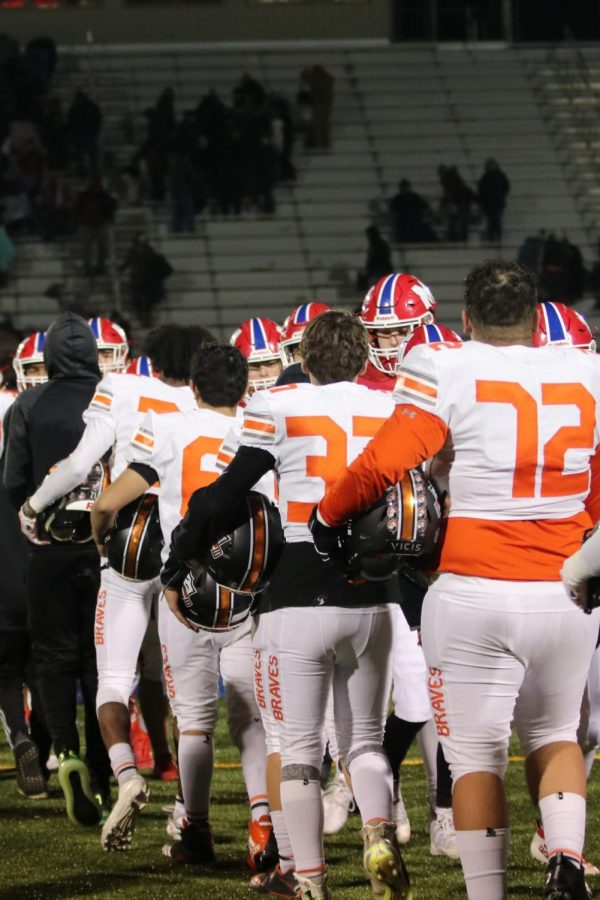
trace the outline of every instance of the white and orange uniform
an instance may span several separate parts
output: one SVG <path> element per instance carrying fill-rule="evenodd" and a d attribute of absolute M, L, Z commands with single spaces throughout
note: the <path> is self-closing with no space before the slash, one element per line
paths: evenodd
<path fill-rule="evenodd" d="M 307 521 L 313 507 L 323 496 L 326 488 L 379 429 L 394 409 L 391 395 L 372 391 L 353 383 L 344 382 L 321 386 L 305 384 L 283 386 L 255 393 L 245 411 L 240 445 L 267 450 L 274 458 L 274 468 L 278 478 L 280 511 L 287 544 L 268 591 L 268 607 L 260 610 L 260 618 L 268 621 L 269 661 L 266 700 L 278 722 L 284 783 L 300 765 L 313 774 L 319 772 L 324 749 L 324 720 L 328 696 L 333 687 L 335 719 L 340 753 L 347 761 L 381 747 L 385 712 L 389 696 L 391 653 L 391 616 L 379 586 L 350 587 L 334 566 L 325 566 L 316 553 Z"/>
<path fill-rule="evenodd" d="M 195 632 L 182 625 L 162 601 L 159 610 L 159 626 L 170 702 L 181 732 L 215 733 L 218 711 L 218 675 L 223 677 L 231 738 L 240 749 L 251 743 L 256 749 L 252 763 L 242 754 L 244 773 L 252 803 L 258 796 L 266 797 L 265 770 L 266 754 L 263 730 L 254 696 L 253 677 L 253 658 L 250 634 L 250 619 L 231 631 L 221 633 L 205 631 Z M 209 485 L 218 477 L 217 456 L 223 440 L 231 428 L 232 418 L 216 411 L 197 407 L 185 414 L 158 415 L 150 411 L 132 438 L 129 454 L 129 463 L 150 466 L 156 473 L 160 482 L 159 515 L 164 540 L 163 559 L 168 558 L 172 532 L 186 513 L 190 497 L 199 488 Z"/>
<path fill-rule="evenodd" d="M 429 684 L 435 723 L 455 780 L 468 772 L 487 771 L 503 775 L 513 715 L 525 754 L 557 740 L 575 741 L 582 695 L 598 631 L 598 611 L 588 618 L 568 599 L 558 574 L 564 559 L 580 546 L 584 530 L 592 523 L 585 504 L 595 511 L 599 500 L 591 465 L 599 439 L 600 372 L 592 356 L 555 348 L 497 347 L 474 341 L 462 344 L 414 348 L 396 386 L 397 411 L 368 448 L 331 489 L 318 509 L 324 521 L 335 526 L 366 506 L 406 470 L 435 455 L 433 471 L 448 479 L 451 506 L 437 580 L 427 594 L 423 610 L 422 639 L 429 670 Z"/>
<path fill-rule="evenodd" d="M 196 406 L 191 388 L 170 386 L 159 379 L 109 372 L 99 383 L 84 417 L 86 426 L 77 449 L 48 476 L 31 499 L 36 510 L 42 510 L 80 483 L 93 464 L 110 452 L 109 469 L 111 481 L 115 480 L 127 466 L 127 454 L 133 433 L 151 409 L 158 413 L 190 410 Z M 151 615 L 153 602 L 161 590 L 159 578 L 136 583 L 124 578 L 110 568 L 103 567 L 96 611 L 95 637 L 98 677 L 97 708 L 108 702 L 116 702 L 127 706 L 134 686 L 139 654 Z M 156 681 L 155 642 L 145 647 L 144 675 Z"/>

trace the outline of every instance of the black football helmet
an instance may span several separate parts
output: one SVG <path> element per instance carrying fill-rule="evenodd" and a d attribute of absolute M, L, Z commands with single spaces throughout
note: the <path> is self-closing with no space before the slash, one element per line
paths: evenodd
<path fill-rule="evenodd" d="M 163 542 L 162 532 L 159 519 L 157 495 L 146 493 L 120 510 L 117 515 L 114 527 L 107 532 L 105 539 L 105 547 L 109 564 L 120 576 L 133 581 L 144 581 L 152 579 L 160 573 Z"/>
<path fill-rule="evenodd" d="M 261 591 L 266 587 L 278 561 L 285 542 L 279 512 L 273 503 L 264 495 L 255 491 L 250 491 L 240 501 L 232 512 L 230 531 L 211 545 L 208 551 L 200 556 L 200 561 L 217 583 L 237 592 L 254 594 Z"/>
<path fill-rule="evenodd" d="M 105 477 L 105 470 L 103 464 L 99 461 L 92 466 L 85 480 L 66 495 L 58 500 L 41 513 L 39 520 L 38 529 L 42 537 L 49 538 L 62 543 L 86 543 L 92 540 L 91 523 L 90 513 L 95 501 L 103 489 Z"/>
<path fill-rule="evenodd" d="M 203 630 L 214 632 L 225 632 L 234 630 L 242 625 L 248 618 L 253 598 L 249 593 L 242 594 L 231 591 L 222 585 L 218 585 L 206 570 L 200 569 L 195 571 L 190 571 L 186 577 L 180 594 L 179 609 L 186 619 Z"/>
<path fill-rule="evenodd" d="M 342 541 L 342 555 L 350 573 L 371 581 L 386 580 L 406 564 L 422 569 L 433 559 L 440 533 L 442 518 L 441 501 L 435 486 L 420 469 L 413 469 L 406 472 L 401 481 L 386 490 L 383 496 L 363 513 L 349 522 L 347 532 Z"/>

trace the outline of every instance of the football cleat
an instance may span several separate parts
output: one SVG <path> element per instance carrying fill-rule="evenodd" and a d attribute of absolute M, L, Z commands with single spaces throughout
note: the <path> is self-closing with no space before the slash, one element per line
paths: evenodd
<path fill-rule="evenodd" d="M 194 824 L 185 823 L 181 831 L 181 838 L 170 845 L 164 845 L 162 849 L 163 856 L 178 864 L 190 864 L 201 865 L 212 864 L 216 862 L 212 833 L 210 825 L 201 826 Z"/>
<path fill-rule="evenodd" d="M 66 752 L 59 755 L 58 777 L 59 783 L 64 793 L 68 818 L 75 824 L 90 826 L 98 825 L 101 819 L 101 810 L 91 787 L 89 771 L 86 764 L 74 752 Z"/>
<path fill-rule="evenodd" d="M 403 845 L 409 842 L 411 834 L 411 827 L 410 822 L 399 786 L 395 784 L 395 796 L 393 801 L 392 814 L 392 819 L 395 829 L 396 839 L 399 844 Z"/>
<path fill-rule="evenodd" d="M 107 851 L 116 851 L 129 849 L 139 812 L 147 805 L 149 797 L 149 790 L 145 780 L 141 775 L 137 774 L 123 783 L 119 787 L 118 797 L 109 816 L 102 829 L 101 836 L 101 847 Z"/>
<path fill-rule="evenodd" d="M 272 871 L 257 874 L 252 877 L 250 881 L 250 887 L 255 893 L 287 898 L 296 898 L 301 896 L 300 891 L 300 887 L 294 875 L 294 869 L 283 873 L 278 864 Z"/>
<path fill-rule="evenodd" d="M 341 831 L 346 823 L 354 802 L 352 793 L 348 787 L 342 772 L 338 770 L 328 787 L 324 790 L 322 798 L 324 817 L 324 834 L 335 834 Z"/>
<path fill-rule="evenodd" d="M 28 738 L 17 743 L 14 748 L 17 788 L 18 792 L 29 799 L 43 799 L 48 797 L 47 784 L 40 765 L 38 749 L 33 741 Z"/>
<path fill-rule="evenodd" d="M 451 808 L 446 808 L 436 807 L 429 826 L 430 838 L 430 852 L 432 856 L 445 856 L 451 859 L 457 860 L 460 858 Z"/>
<path fill-rule="evenodd" d="M 365 825 L 362 830 L 364 845 L 363 865 L 371 881 L 372 896 L 378 900 L 411 900 L 410 880 L 395 838 L 395 831 L 393 823 L 384 822 L 373 825 Z"/>
<path fill-rule="evenodd" d="M 264 816 L 257 821 L 249 821 L 248 826 L 248 852 L 246 863 L 250 871 L 265 872 L 271 869 L 278 861 L 278 855 L 277 846 L 270 817 Z"/>
<path fill-rule="evenodd" d="M 547 900 L 588 900 L 593 894 L 585 882 L 583 867 L 561 853 L 557 853 L 549 860 L 546 882 L 542 896 Z"/>
<path fill-rule="evenodd" d="M 530 854 L 533 859 L 544 865 L 548 865 L 548 855 L 543 826 L 538 823 L 530 844 Z M 582 856 L 582 863 L 585 877 L 595 877 L 600 875 L 600 869 L 587 859 Z"/>
<path fill-rule="evenodd" d="M 170 753 L 166 757 L 156 762 L 152 772 L 151 778 L 167 782 L 177 781 L 179 777 L 178 768 Z"/>
<path fill-rule="evenodd" d="M 331 895 L 328 888 L 327 881 L 327 873 L 313 878 L 302 876 L 297 873 L 294 873 L 295 880 L 299 888 L 299 892 L 296 896 L 305 900 L 331 900 Z"/>

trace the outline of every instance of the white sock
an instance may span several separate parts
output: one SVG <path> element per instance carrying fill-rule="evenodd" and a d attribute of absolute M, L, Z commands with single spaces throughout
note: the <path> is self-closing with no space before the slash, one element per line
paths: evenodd
<path fill-rule="evenodd" d="M 269 815 L 269 807 L 266 786 L 266 748 L 264 730 L 260 719 L 256 722 L 252 719 L 237 733 L 235 742 L 240 752 L 242 768 L 249 799 L 252 819 L 254 821 Z"/>
<path fill-rule="evenodd" d="M 213 771 L 213 744 L 211 735 L 201 735 L 181 734 L 178 747 L 178 761 L 181 784 L 185 807 L 186 818 L 190 824 L 205 824 L 208 820 L 211 784 Z"/>
<path fill-rule="evenodd" d="M 118 782 L 119 786 L 137 775 L 138 771 L 136 766 L 134 753 L 130 744 L 122 742 L 114 744 L 108 749 L 108 753 L 113 773 Z"/>
<path fill-rule="evenodd" d="M 468 900 L 503 900 L 507 897 L 506 878 L 508 848 L 510 840 L 510 828 L 498 828 L 496 829 L 456 831 L 456 835 L 467 892 Z"/>
<path fill-rule="evenodd" d="M 427 793 L 431 809 L 435 808 L 437 796 L 437 757 L 438 737 L 435 724 L 433 720 L 429 720 L 418 733 L 416 738 L 424 762 L 427 784 Z"/>
<path fill-rule="evenodd" d="M 368 752 L 357 756 L 350 762 L 349 769 L 355 800 L 360 811 L 363 824 L 375 820 L 392 821 L 393 781 L 391 768 L 387 757 L 384 753 Z"/>
<path fill-rule="evenodd" d="M 271 817 L 273 826 L 273 830 L 277 842 L 279 857 L 279 863 L 282 873 L 295 869 L 295 862 L 286 821 L 285 816 L 282 810 L 271 810 Z"/>
<path fill-rule="evenodd" d="M 307 877 L 315 877 L 323 872 L 325 867 L 323 840 L 323 812 L 320 783 L 317 775 L 314 779 L 283 780 L 281 784 L 281 794 L 283 809 L 296 865 L 296 871 Z"/>
<path fill-rule="evenodd" d="M 580 863 L 584 847 L 586 820 L 586 801 L 584 797 L 578 794 L 567 792 L 560 792 L 546 796 L 539 801 L 539 806 L 549 858 L 556 853 L 560 852 Z"/>

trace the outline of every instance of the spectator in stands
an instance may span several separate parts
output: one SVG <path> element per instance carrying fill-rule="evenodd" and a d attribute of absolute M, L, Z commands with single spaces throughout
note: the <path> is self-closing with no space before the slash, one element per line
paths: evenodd
<path fill-rule="evenodd" d="M 547 234 L 545 229 L 541 229 L 537 234 L 526 237 L 517 254 L 517 261 L 522 265 L 530 269 L 539 277 L 541 272 L 543 256 L 547 238 Z"/>
<path fill-rule="evenodd" d="M 70 178 L 66 172 L 58 172 L 48 168 L 44 174 L 41 189 L 35 200 L 34 213 L 37 233 L 41 236 L 44 241 L 52 241 L 73 231 L 73 213 L 75 197 Z"/>
<path fill-rule="evenodd" d="M 53 40 L 47 37 L 40 36 L 29 41 L 25 49 L 25 57 L 28 63 L 30 69 L 36 78 L 40 95 L 44 94 L 48 91 L 56 67 L 57 59 L 57 53 L 56 46 Z"/>
<path fill-rule="evenodd" d="M 360 292 L 364 291 L 380 279 L 395 270 L 392 264 L 390 246 L 381 234 L 377 226 L 368 226 L 365 231 L 368 243 L 367 254 L 364 270 L 357 275 L 357 287 Z"/>
<path fill-rule="evenodd" d="M 465 183 L 456 166 L 439 165 L 438 171 L 442 192 L 440 207 L 440 212 L 445 223 L 447 240 L 464 242 L 468 241 L 470 220 L 471 204 L 476 200 L 476 196 L 472 189 Z"/>
<path fill-rule="evenodd" d="M 102 124 L 102 114 L 98 105 L 83 91 L 77 91 L 67 117 L 69 143 L 71 147 L 80 176 L 88 174 L 96 175 L 98 171 L 98 145 Z"/>
<path fill-rule="evenodd" d="M 305 144 L 306 148 L 325 149 L 330 148 L 330 122 L 335 78 L 322 65 L 315 65 L 304 70 L 301 76 L 301 82 L 305 87 L 311 114 L 305 136 Z"/>
<path fill-rule="evenodd" d="M 57 97 L 50 97 L 45 100 L 42 112 L 42 118 L 40 126 L 40 139 L 46 153 L 47 164 L 51 169 L 60 171 L 66 168 L 68 160 L 68 135 L 67 126 L 64 118 L 61 100 Z"/>
<path fill-rule="evenodd" d="M 5 287 L 9 279 L 9 270 L 15 258 L 16 254 L 15 246 L 7 232 L 2 219 L 2 215 L 0 211 L 0 288 Z"/>
<path fill-rule="evenodd" d="M 194 195 L 195 175 L 193 166 L 188 155 L 182 152 L 178 153 L 169 154 L 169 187 L 172 204 L 172 228 L 175 233 L 186 232 L 195 232 L 195 212 Z"/>
<path fill-rule="evenodd" d="M 542 268 L 540 282 L 540 293 L 545 300 L 572 303 L 582 297 L 584 288 L 584 269 L 582 256 L 579 248 L 569 242 L 566 236 L 560 238 L 551 233 L 546 241 L 542 261 Z"/>
<path fill-rule="evenodd" d="M 266 93 L 262 85 L 248 73 L 245 73 L 234 88 L 232 93 L 233 99 L 233 104 L 236 109 L 259 109 L 265 105 L 266 97 Z"/>
<path fill-rule="evenodd" d="M 99 178 L 94 178 L 86 189 L 77 196 L 75 203 L 74 214 L 75 222 L 79 228 L 83 244 L 83 257 L 84 273 L 88 278 L 97 275 L 104 275 L 106 271 L 106 261 L 108 253 L 109 229 L 114 219 L 117 206 L 116 201 L 103 187 Z"/>
<path fill-rule="evenodd" d="M 144 235 L 140 233 L 134 238 L 120 267 L 121 272 L 129 270 L 129 282 L 131 303 L 142 325 L 146 327 L 151 323 L 154 307 L 164 300 L 166 296 L 165 281 L 173 272 L 172 267 L 165 257 L 153 248 Z"/>
<path fill-rule="evenodd" d="M 2 203 L 4 211 L 4 225 L 11 236 L 31 233 L 33 228 L 32 207 L 22 178 L 15 175 L 3 181 L 1 192 L 2 196 Z"/>
<path fill-rule="evenodd" d="M 160 95 L 155 106 L 151 111 L 148 126 L 148 137 L 151 142 L 155 144 L 162 144 L 166 145 L 175 130 L 176 120 L 174 90 L 170 87 L 166 87 Z"/>
<path fill-rule="evenodd" d="M 510 182 L 494 158 L 488 158 L 485 163 L 485 170 L 478 183 L 478 196 L 479 204 L 486 219 L 487 226 L 486 231 L 486 237 L 489 242 L 500 242 L 502 238 L 502 220 L 506 203 L 506 199 L 510 190 Z"/>
<path fill-rule="evenodd" d="M 279 161 L 280 177 L 284 180 L 296 180 L 296 170 L 292 161 L 292 154 L 295 135 L 294 123 L 289 104 L 286 99 L 278 95 L 272 95 L 269 99 L 269 106 L 271 118 L 271 132 L 273 146 L 278 153 Z"/>
<path fill-rule="evenodd" d="M 403 179 L 399 183 L 398 193 L 392 197 L 389 204 L 395 241 L 402 243 L 438 241 L 432 226 L 433 213 L 427 201 L 413 190 L 410 181 Z"/>

